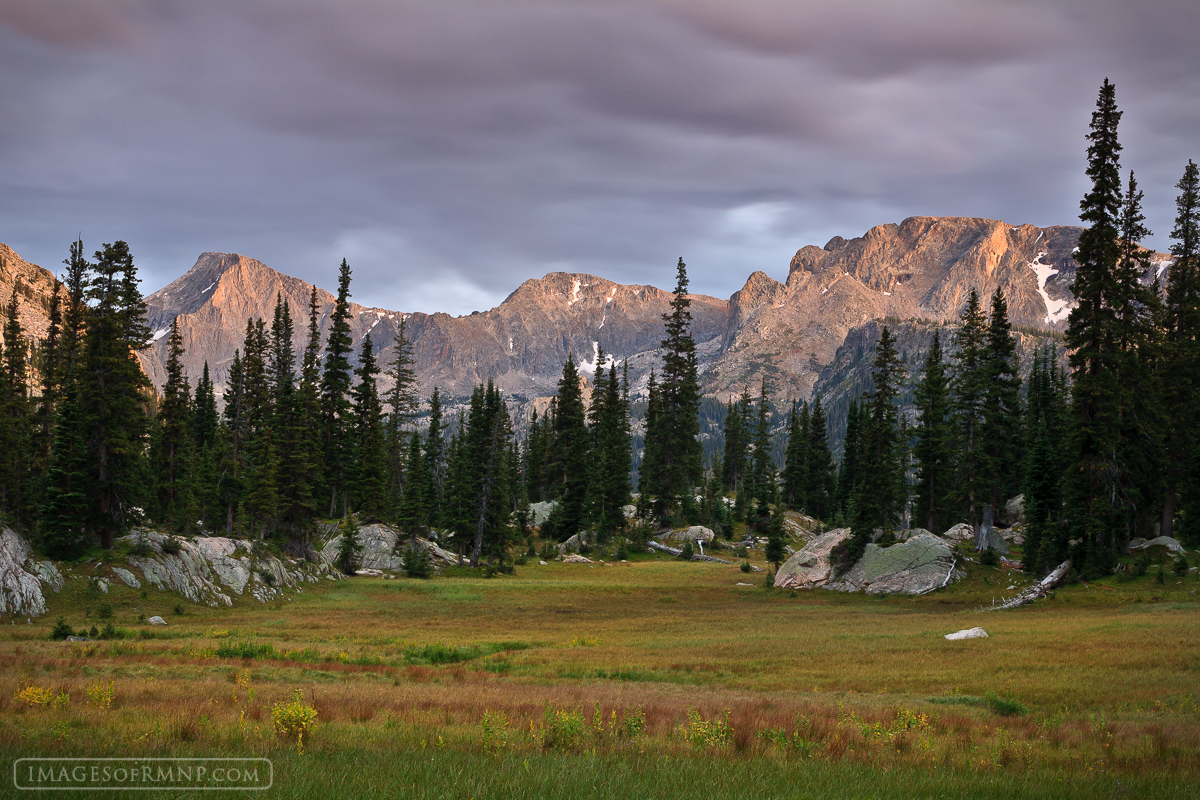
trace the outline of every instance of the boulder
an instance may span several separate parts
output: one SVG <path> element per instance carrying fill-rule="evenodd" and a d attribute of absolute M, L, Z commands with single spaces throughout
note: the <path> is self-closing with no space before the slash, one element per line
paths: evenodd
<path fill-rule="evenodd" d="M 1163 547 L 1169 552 L 1176 555 L 1184 555 L 1188 552 L 1175 538 L 1164 536 L 1160 536 L 1143 542 L 1131 543 L 1130 550 L 1146 550 L 1155 547 Z"/>
<path fill-rule="evenodd" d="M 586 546 L 591 546 L 595 541 L 595 534 L 591 531 L 580 531 L 563 542 L 557 545 L 560 555 L 577 551 Z"/>
<path fill-rule="evenodd" d="M 778 570 L 773 584 L 778 588 L 810 588 L 823 585 L 829 580 L 832 567 L 830 556 L 832 549 L 850 537 L 850 531 L 847 527 L 831 531 L 816 537 L 802 549 L 787 560 Z"/>
<path fill-rule="evenodd" d="M 401 558 L 413 537 L 391 526 L 380 524 L 371 524 L 359 527 L 358 541 L 362 548 L 359 573 L 363 570 L 375 570 L 383 572 L 397 573 L 402 571 Z M 457 564 L 457 556 L 441 548 L 427 538 L 416 536 L 416 543 L 418 547 L 427 551 L 435 564 Z M 342 539 L 341 533 L 328 540 L 320 550 L 319 559 L 330 569 L 336 569 L 336 562 Z"/>
<path fill-rule="evenodd" d="M 562 559 L 563 563 L 569 563 L 590 564 L 594 563 L 592 560 L 577 554 L 571 554 L 566 556 Z"/>
<path fill-rule="evenodd" d="M 133 588 L 141 588 L 141 582 L 129 571 L 119 567 L 113 567 L 113 573 L 125 584 Z"/>
<path fill-rule="evenodd" d="M 154 626 L 163 626 L 167 625 L 166 621 L 160 616 L 153 616 L 147 619 L 147 623 Z"/>
<path fill-rule="evenodd" d="M 0 614 L 29 617 L 45 614 L 45 599 L 43 593 L 43 584 L 58 593 L 64 587 L 63 577 L 53 563 L 34 560 L 31 548 L 23 538 L 8 528 L 3 528 L 0 532 Z"/>
<path fill-rule="evenodd" d="M 908 539 L 921 534 L 934 535 L 929 531 L 922 528 L 911 528 L 899 531 L 896 535 L 896 539 L 899 541 L 905 541 Z"/>
<path fill-rule="evenodd" d="M 988 635 L 982 627 L 974 627 L 974 628 L 962 630 L 943 636 L 948 641 L 982 638 L 988 638 Z"/>
<path fill-rule="evenodd" d="M 815 538 L 820 526 L 819 521 L 813 518 L 795 511 L 786 511 L 784 519 L 784 525 L 786 533 L 791 536 L 807 542 Z"/>
<path fill-rule="evenodd" d="M 974 529 L 969 523 L 958 523 L 943 533 L 942 538 L 956 543 L 961 542 L 974 542 Z"/>
<path fill-rule="evenodd" d="M 687 541 L 708 543 L 713 541 L 715 535 L 713 531 L 703 526 L 692 526 L 686 529 L 670 531 L 654 538 L 666 543 L 676 543 L 681 544 Z"/>
<path fill-rule="evenodd" d="M 840 591 L 863 591 L 872 595 L 899 593 L 913 595 L 925 594 L 963 576 L 956 568 L 956 561 L 950 545 L 938 537 L 924 533 L 913 536 L 904 542 L 885 547 L 868 543 L 861 559 L 834 583 L 827 583 L 824 588 Z"/>
<path fill-rule="evenodd" d="M 1001 522 L 1009 526 L 1025 522 L 1024 511 L 1025 504 L 1023 494 L 1022 494 L 1008 500 L 1000 514 Z"/>
<path fill-rule="evenodd" d="M 552 500 L 530 504 L 529 524 L 534 527 L 540 528 L 549 518 L 554 509 L 558 503 Z"/>

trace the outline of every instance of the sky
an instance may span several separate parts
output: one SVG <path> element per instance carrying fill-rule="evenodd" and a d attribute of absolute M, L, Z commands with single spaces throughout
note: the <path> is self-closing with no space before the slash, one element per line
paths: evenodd
<path fill-rule="evenodd" d="M 342 257 L 351 263 L 355 302 L 397 310 L 462 314 L 495 306 L 523 281 L 559 270 L 672 288 L 677 257 L 685 258 L 694 291 L 728 298 L 755 269 L 784 281 L 795 250 L 917 215 L 984 217 L 1038 225 L 1075 224 L 1085 189 L 1085 135 L 1102 79 L 1116 84 L 1123 166 L 1137 173 L 1156 250 L 1168 248 L 1177 182 L 1188 159 L 1200 159 L 1200 2 L 1156 0 L 876 0 L 337 0 L 0 0 L 0 238 L 26 259 L 56 271 L 77 234 L 89 251 L 118 238 L 129 242 L 147 295 L 185 272 L 203 251 L 237 252 L 332 290 Z"/>

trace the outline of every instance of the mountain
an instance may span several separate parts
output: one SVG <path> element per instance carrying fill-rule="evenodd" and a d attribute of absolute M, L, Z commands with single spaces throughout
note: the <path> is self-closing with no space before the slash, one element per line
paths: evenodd
<path fill-rule="evenodd" d="M 26 262 L 7 245 L 0 243 L 0 306 L 5 306 L 11 301 L 15 287 L 19 321 L 25 335 L 35 340 L 44 339 L 48 331 L 50 302 L 55 284 L 54 275 L 40 266 Z M 3 336 L 2 324 L 0 326 L 0 341 Z"/>
<path fill-rule="evenodd" d="M 972 218 L 911 217 L 898 224 L 879 225 L 854 240 L 835 237 L 822 247 L 804 246 L 794 256 L 783 284 L 758 271 L 729 300 L 692 294 L 693 326 L 705 392 L 723 399 L 765 379 L 775 398 L 806 398 L 819 388 L 833 403 L 836 363 L 853 360 L 838 351 L 874 321 L 938 323 L 956 319 L 973 288 L 986 300 L 998 286 L 1005 291 L 1013 324 L 1029 331 L 1062 332 L 1071 303 L 1070 284 L 1077 266 L 1072 258 L 1081 228 L 1065 226 L 1039 227 Z M 416 313 L 351 305 L 356 346 L 369 331 L 384 365 L 392 359 L 392 344 L 401 318 L 405 318 L 423 398 L 437 385 L 447 397 L 464 397 L 478 382 L 493 378 L 504 393 L 520 403 L 553 393 L 565 358 L 573 352 L 586 376 L 594 374 L 599 351 L 627 363 L 636 393 L 643 391 L 663 335 L 662 318 L 672 294 L 651 286 L 626 286 L 587 274 L 554 273 L 524 282 L 496 308 L 463 316 Z M 147 298 L 148 320 L 156 339 L 141 355 L 144 368 L 157 386 L 165 379 L 166 335 L 173 320 L 178 320 L 186 351 L 185 368 L 194 381 L 207 359 L 214 381 L 222 387 L 236 347 L 241 347 L 247 318 L 271 319 L 277 296 L 285 298 L 293 311 L 297 351 L 305 344 L 311 285 L 242 255 L 205 252 L 184 275 Z M 26 264 L 5 248 L 6 264 L 16 264 L 31 297 L 48 296 L 49 272 Z M 327 334 L 334 296 L 318 289 L 321 335 Z M 1170 260 L 1158 254 L 1154 272 L 1160 276 Z M 37 303 L 29 300 L 30 315 L 36 317 Z M 861 377 L 862 363 L 851 370 Z"/>

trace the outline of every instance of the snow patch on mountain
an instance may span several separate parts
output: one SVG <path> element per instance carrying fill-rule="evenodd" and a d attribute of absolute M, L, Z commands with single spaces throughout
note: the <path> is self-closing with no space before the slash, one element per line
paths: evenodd
<path fill-rule="evenodd" d="M 1037 277 L 1038 281 L 1038 290 L 1044 302 L 1047 311 L 1046 322 L 1051 323 L 1061 322 L 1066 319 L 1071 309 L 1070 301 L 1054 299 L 1049 296 L 1045 289 L 1046 281 L 1060 271 L 1050 265 L 1042 263 L 1042 258 L 1048 254 L 1043 250 L 1029 265 Z"/>

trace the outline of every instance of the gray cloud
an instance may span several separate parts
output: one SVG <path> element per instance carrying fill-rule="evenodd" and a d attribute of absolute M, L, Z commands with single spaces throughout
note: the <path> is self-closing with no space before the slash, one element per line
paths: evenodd
<path fill-rule="evenodd" d="M 983 216 L 1045 225 L 1074 223 L 1083 186 L 1083 139 L 1100 79 L 1117 83 L 1126 164 L 1139 172 L 1157 248 L 1167 247 L 1175 184 L 1187 158 L 1200 157 L 1200 58 L 1192 40 L 1200 15 L 1194 3 L 1021 2 L 952 0 L 797 3 L 768 0 L 557 3 L 492 0 L 301 2 L 277 0 L 202 3 L 0 0 L 0 159 L 0 240 L 46 266 L 55 266 L 78 231 L 89 246 L 117 238 L 130 240 L 149 291 L 170 281 L 203 250 L 238 251 L 330 288 L 341 256 L 352 261 L 355 299 L 394 308 L 462 313 L 496 303 L 523 280 L 555 270 L 590 271 L 621 281 L 670 285 L 677 255 L 689 261 L 695 290 L 727 297 L 754 268 L 782 278 L 795 248 L 918 214 Z"/>

